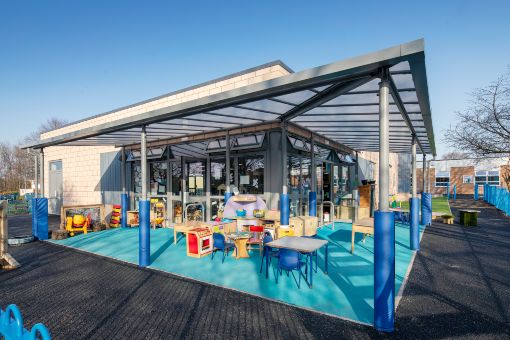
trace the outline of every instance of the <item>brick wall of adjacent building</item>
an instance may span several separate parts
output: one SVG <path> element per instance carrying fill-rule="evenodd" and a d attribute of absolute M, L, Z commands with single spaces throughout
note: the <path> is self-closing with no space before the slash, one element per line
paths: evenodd
<path fill-rule="evenodd" d="M 455 184 L 457 187 L 457 194 L 462 195 L 474 195 L 475 166 L 461 166 L 457 167 L 449 167 L 450 175 L 450 189 L 452 189 Z M 430 192 L 433 194 L 446 194 L 446 187 L 435 187 L 435 168 L 431 167 L 429 175 L 430 187 Z M 500 186 L 508 188 L 508 186 L 504 179 L 506 176 L 510 175 L 510 165 L 503 165 L 499 167 L 500 175 Z M 417 168 L 417 174 L 418 192 L 423 192 L 423 172 L 422 168 Z M 471 183 L 463 183 L 463 176 L 472 176 L 473 182 Z M 479 194 L 483 195 L 483 186 L 479 184 Z"/>

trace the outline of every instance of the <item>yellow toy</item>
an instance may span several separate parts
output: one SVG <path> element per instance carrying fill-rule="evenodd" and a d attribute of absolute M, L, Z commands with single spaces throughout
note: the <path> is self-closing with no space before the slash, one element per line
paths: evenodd
<path fill-rule="evenodd" d="M 69 233 L 70 236 L 74 236 L 75 232 L 82 232 L 87 235 L 88 229 L 89 225 L 90 227 L 91 222 L 91 218 L 90 213 L 86 218 L 82 215 L 75 215 L 72 217 L 67 217 L 66 220 L 66 229 Z"/>

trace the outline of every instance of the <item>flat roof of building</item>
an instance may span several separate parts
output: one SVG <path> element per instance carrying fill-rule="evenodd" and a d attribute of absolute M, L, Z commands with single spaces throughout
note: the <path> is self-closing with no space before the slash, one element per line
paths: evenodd
<path fill-rule="evenodd" d="M 145 112 L 43 139 L 25 147 L 40 148 L 57 145 L 110 145 L 121 146 L 139 144 L 141 129 L 145 126 L 148 142 L 179 138 L 184 142 L 192 135 L 228 130 L 270 122 L 290 122 L 356 150 L 363 151 L 379 151 L 379 79 L 384 69 L 390 69 L 390 152 L 410 152 L 412 137 L 416 138 L 420 153 L 436 155 L 425 65 L 424 40 L 422 39 L 361 56 L 305 70 L 157 109 L 148 108 Z"/>

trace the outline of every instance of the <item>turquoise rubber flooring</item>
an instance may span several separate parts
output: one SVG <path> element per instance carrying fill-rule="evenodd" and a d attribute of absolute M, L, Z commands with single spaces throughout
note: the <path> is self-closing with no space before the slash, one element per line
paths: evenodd
<path fill-rule="evenodd" d="M 354 256 L 350 254 L 351 238 L 351 225 L 346 223 L 336 223 L 334 230 L 327 228 L 319 229 L 318 236 L 329 241 L 329 259 L 328 263 L 329 275 L 324 274 L 324 247 L 319 252 L 319 271 L 313 275 L 313 288 L 309 288 L 302 277 L 300 290 L 296 285 L 297 274 L 288 276 L 284 273 L 276 284 L 274 267 L 270 268 L 268 280 L 259 272 L 261 261 L 258 250 L 251 251 L 251 258 L 237 260 L 230 255 L 221 264 L 221 252 L 217 253 L 212 261 L 210 256 L 199 259 L 186 256 L 185 238 L 180 237 L 177 245 L 173 245 L 173 229 L 161 229 L 151 230 L 151 268 L 268 298 L 305 308 L 373 325 L 373 268 L 373 238 L 368 237 L 363 245 L 361 234 L 357 234 Z M 114 229 L 77 236 L 52 242 L 135 264 L 138 264 L 138 228 Z M 409 227 L 397 224 L 395 249 L 396 255 L 396 274 L 395 295 L 399 291 L 410 263 L 413 253 L 409 248 Z M 425 227 L 421 226 L 421 234 Z"/>

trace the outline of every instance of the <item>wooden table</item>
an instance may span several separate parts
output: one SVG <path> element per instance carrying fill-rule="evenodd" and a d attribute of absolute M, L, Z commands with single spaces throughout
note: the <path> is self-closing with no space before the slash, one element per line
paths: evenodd
<path fill-rule="evenodd" d="M 352 223 L 352 228 L 351 249 L 351 254 L 355 253 L 354 252 L 355 234 L 358 233 L 363 233 L 363 238 L 362 242 L 364 243 L 365 241 L 366 235 L 374 235 L 374 219 L 372 218 L 364 218 Z"/>
<path fill-rule="evenodd" d="M 270 242 L 265 245 L 274 248 L 280 248 L 293 250 L 310 255 L 325 245 L 325 273 L 328 274 L 328 241 L 320 239 L 309 238 L 293 236 L 286 236 Z M 313 257 L 309 255 L 310 260 L 309 281 L 309 285 L 312 289 L 313 279 Z M 268 258 L 266 258 L 266 278 L 268 274 Z"/>
<path fill-rule="evenodd" d="M 250 258 L 249 254 L 247 250 L 247 242 L 250 237 L 250 234 L 241 232 L 242 233 L 233 233 L 227 234 L 228 238 L 234 241 L 234 243 L 236 247 L 235 257 L 236 259 L 245 258 Z"/>
<path fill-rule="evenodd" d="M 459 209 L 460 225 L 467 226 L 477 226 L 477 217 L 480 212 L 480 211 L 468 209 Z"/>

